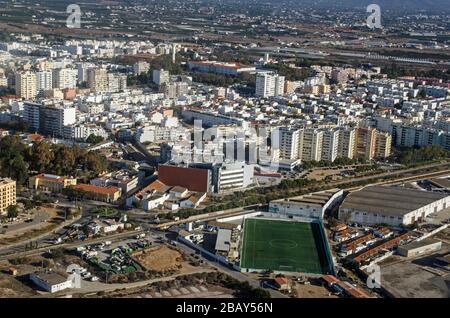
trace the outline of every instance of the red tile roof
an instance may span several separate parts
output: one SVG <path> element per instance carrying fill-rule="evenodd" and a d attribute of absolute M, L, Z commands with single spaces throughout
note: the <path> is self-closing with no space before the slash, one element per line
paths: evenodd
<path fill-rule="evenodd" d="M 62 182 L 68 178 L 69 177 L 61 176 L 46 174 L 43 173 L 35 176 L 34 177 L 36 178 L 45 180 L 50 181 L 55 181 Z"/>
<path fill-rule="evenodd" d="M 34 141 L 44 139 L 44 136 L 43 136 L 39 134 L 29 134 L 28 137 L 28 139 L 30 139 Z"/>
<path fill-rule="evenodd" d="M 286 278 L 284 277 L 276 277 L 275 280 L 276 283 L 280 286 L 286 285 L 288 283 Z"/>
<path fill-rule="evenodd" d="M 96 193 L 105 194 L 113 194 L 119 191 L 120 190 L 119 188 L 110 186 L 111 187 L 102 187 L 89 184 L 79 184 L 73 187 L 76 189 L 78 189 L 83 191 Z"/>
<path fill-rule="evenodd" d="M 145 187 L 140 191 L 137 194 L 136 192 L 136 197 L 139 197 L 137 198 L 142 199 L 144 194 L 148 193 L 152 191 L 156 191 L 160 189 L 165 186 L 166 186 L 165 184 L 158 180 L 155 180 L 155 181 L 151 183 Z"/>

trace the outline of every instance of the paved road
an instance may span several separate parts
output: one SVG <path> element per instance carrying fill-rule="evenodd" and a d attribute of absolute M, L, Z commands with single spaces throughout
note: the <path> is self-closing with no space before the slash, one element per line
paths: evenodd
<path fill-rule="evenodd" d="M 180 273 L 170 276 L 141 281 L 129 283 L 117 284 L 109 284 L 98 282 L 93 282 L 82 280 L 80 289 L 72 289 L 56 296 L 75 294 L 80 293 L 86 294 L 87 293 L 96 293 L 102 291 L 113 291 L 117 289 L 130 289 L 135 288 L 142 287 L 158 282 L 175 280 L 177 277 L 182 276 L 199 273 L 204 273 L 211 272 L 214 270 L 206 269 L 198 270 L 188 273 Z"/>
<path fill-rule="evenodd" d="M 82 223 L 87 219 L 84 217 L 79 217 L 74 219 L 66 221 L 62 223 L 57 227 L 51 231 L 42 234 L 32 238 L 26 240 L 11 244 L 5 247 L 0 247 L 0 257 L 8 255 L 10 258 L 12 254 L 16 255 L 18 253 L 26 252 L 26 245 L 31 242 L 35 243 L 37 242 L 39 249 L 46 247 L 55 247 L 54 240 L 58 237 L 64 234 L 66 230 L 63 228 L 75 223 Z"/>
<path fill-rule="evenodd" d="M 47 251 L 63 247 L 68 249 L 103 242 L 107 240 L 114 242 L 118 240 L 122 240 L 125 238 L 132 237 L 145 231 L 131 231 L 115 234 L 93 239 L 82 241 L 78 241 L 71 243 L 65 243 L 56 245 L 51 242 L 47 242 L 45 237 L 42 239 L 45 243 L 41 245 L 38 249 L 32 250 L 25 250 L 23 245 L 13 250 L 8 254 L 4 254 L 0 255 L 0 260 L 5 260 L 9 259 L 13 257 L 17 257 L 32 256 L 41 254 Z"/>
<path fill-rule="evenodd" d="M 44 211 L 38 211 L 34 214 L 35 215 L 29 218 L 33 220 L 30 222 L 22 222 L 8 225 L 8 227 L 7 228 L 3 228 L 4 232 L 4 234 L 7 234 L 13 232 L 22 230 L 33 227 L 40 224 L 40 223 L 44 222 L 49 219 L 50 215 L 50 214 Z"/>

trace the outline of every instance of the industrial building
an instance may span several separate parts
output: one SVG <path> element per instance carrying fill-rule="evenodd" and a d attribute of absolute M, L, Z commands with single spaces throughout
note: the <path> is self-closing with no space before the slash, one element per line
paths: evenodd
<path fill-rule="evenodd" d="M 350 193 L 344 201 L 339 210 L 339 219 L 349 222 L 353 222 L 372 225 L 379 224 L 387 224 L 393 226 L 408 225 L 423 221 L 429 214 L 438 212 L 450 206 L 450 195 L 442 193 L 428 192 L 419 190 L 396 187 L 369 186 L 357 191 Z"/>
<path fill-rule="evenodd" d="M 402 256 L 409 257 L 415 257 L 424 254 L 434 252 L 440 250 L 442 246 L 442 242 L 437 240 L 431 239 L 425 239 L 420 241 L 416 241 L 403 246 L 399 246 L 397 250 L 398 254 Z"/>
<path fill-rule="evenodd" d="M 193 163 L 188 165 L 181 165 L 163 164 L 158 166 L 158 180 L 169 186 L 180 186 L 186 188 L 191 191 L 198 192 L 221 192 L 228 191 L 232 189 L 245 188 L 253 183 L 254 171 L 254 166 L 245 164 L 244 162 L 212 164 Z"/>
<path fill-rule="evenodd" d="M 190 70 L 202 72 L 214 73 L 218 74 L 231 75 L 235 76 L 245 72 L 252 72 L 256 70 L 255 66 L 246 65 L 236 62 L 229 62 L 207 61 L 189 61 L 187 65 Z"/>
<path fill-rule="evenodd" d="M 73 288 L 73 281 L 68 277 L 60 273 L 52 271 L 39 271 L 41 272 L 30 273 L 30 280 L 39 287 L 46 291 L 51 293 L 55 293 L 69 288 Z"/>
<path fill-rule="evenodd" d="M 168 165 L 159 165 L 158 170 L 158 180 L 166 185 L 173 186 L 179 186 L 184 187 L 191 191 L 200 192 L 212 192 L 212 174 L 210 170 L 206 169 L 194 168 L 182 166 L 171 165 L 167 164 Z"/>
<path fill-rule="evenodd" d="M 343 197 L 343 191 L 339 189 L 328 190 L 300 196 L 271 201 L 269 205 L 269 212 L 273 213 L 277 213 L 294 216 L 298 216 L 312 218 L 323 218 L 326 210 L 336 204 Z"/>

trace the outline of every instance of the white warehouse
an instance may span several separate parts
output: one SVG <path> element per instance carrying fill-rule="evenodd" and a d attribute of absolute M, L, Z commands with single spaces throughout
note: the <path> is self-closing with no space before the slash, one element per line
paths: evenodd
<path fill-rule="evenodd" d="M 429 214 L 438 212 L 450 206 L 450 195 L 443 193 L 430 192 L 412 189 L 396 187 L 369 186 L 357 191 L 349 194 L 339 209 L 339 219 L 344 221 L 370 225 L 381 224 L 387 224 L 392 226 L 409 225 L 424 220 Z"/>
<path fill-rule="evenodd" d="M 343 191 L 340 189 L 332 189 L 328 190 L 290 198 L 271 201 L 269 205 L 269 212 L 283 214 L 293 216 L 298 216 L 312 218 L 323 218 L 324 214 L 327 209 L 333 207 L 338 202 L 339 202 L 343 195 Z"/>
<path fill-rule="evenodd" d="M 39 271 L 41 272 L 30 273 L 30 280 L 42 289 L 46 291 L 51 293 L 55 293 L 69 288 L 73 288 L 74 286 L 73 282 L 71 278 L 59 273 L 52 271 Z"/>

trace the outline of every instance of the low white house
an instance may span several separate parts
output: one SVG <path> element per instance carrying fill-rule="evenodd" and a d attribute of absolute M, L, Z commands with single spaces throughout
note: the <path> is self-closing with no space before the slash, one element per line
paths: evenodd
<path fill-rule="evenodd" d="M 178 199 L 183 198 L 187 196 L 189 192 L 187 188 L 182 187 L 178 186 L 174 186 L 169 192 L 170 196 Z"/>
<path fill-rule="evenodd" d="M 41 271 L 35 272 L 30 274 L 30 280 L 39 287 L 44 290 L 51 293 L 55 293 L 69 288 L 73 288 L 73 282 L 71 278 L 62 274 L 52 271 Z"/>
<path fill-rule="evenodd" d="M 172 211 L 179 209 L 180 205 L 178 203 L 171 201 L 167 201 L 164 203 L 164 207 Z"/>
<path fill-rule="evenodd" d="M 162 194 L 156 194 L 145 199 L 141 201 L 141 208 L 147 211 L 149 211 L 158 207 L 164 204 L 165 201 L 169 199 L 170 195 L 166 193 Z"/>
<path fill-rule="evenodd" d="M 101 233 L 111 233 L 124 228 L 124 223 L 115 221 L 113 220 L 105 220 L 95 219 L 95 220 L 88 225 L 88 226 L 92 233 L 96 234 Z"/>
<path fill-rule="evenodd" d="M 188 198 L 184 200 L 180 201 L 180 207 L 183 208 L 196 208 L 200 205 L 199 204 L 203 202 L 206 197 L 206 193 L 199 193 L 191 195 L 189 198 Z"/>

